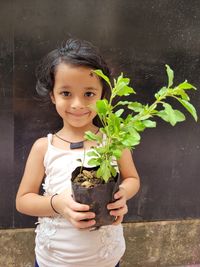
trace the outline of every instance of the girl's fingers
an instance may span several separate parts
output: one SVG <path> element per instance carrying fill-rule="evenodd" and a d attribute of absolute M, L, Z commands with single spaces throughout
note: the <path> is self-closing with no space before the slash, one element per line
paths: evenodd
<path fill-rule="evenodd" d="M 71 222 L 76 228 L 83 229 L 90 228 L 95 225 L 96 221 L 94 220 L 79 221 L 78 222 L 76 221 L 71 220 Z"/>
<path fill-rule="evenodd" d="M 59 194 L 57 198 L 60 198 L 56 201 L 58 202 L 59 201 L 60 210 L 67 208 L 71 210 L 78 211 L 89 211 L 90 208 L 89 205 L 79 203 L 74 200 L 70 192 L 69 192 L 65 190 L 60 194 Z M 55 198 L 55 200 L 54 203 L 56 200 Z M 63 213 L 62 211 L 61 213 Z"/>
<path fill-rule="evenodd" d="M 120 216 L 116 217 L 116 219 L 112 225 L 116 225 L 120 224 L 123 220 L 123 216 Z"/>
<path fill-rule="evenodd" d="M 72 210 L 77 211 L 89 211 L 90 208 L 89 205 L 79 203 L 75 201 L 72 197 L 73 196 L 70 196 L 67 201 L 67 203 L 66 203 L 68 207 Z"/>
<path fill-rule="evenodd" d="M 120 216 L 125 215 L 128 211 L 127 205 L 124 206 L 120 208 L 115 210 L 111 210 L 110 213 L 110 215 L 115 216 Z"/>
<path fill-rule="evenodd" d="M 63 213 L 64 217 L 66 214 L 66 217 L 71 218 L 73 220 L 78 222 L 79 221 L 83 220 L 94 219 L 95 217 L 95 213 L 91 212 L 78 211 L 78 212 L 73 210 L 69 208 L 66 208 L 64 211 L 64 215 Z"/>
<path fill-rule="evenodd" d="M 114 196 L 114 197 L 116 200 L 121 198 L 124 197 L 125 197 L 126 193 L 126 192 L 124 188 L 120 186 L 119 189 L 120 190 L 116 192 Z"/>
<path fill-rule="evenodd" d="M 118 200 L 116 199 L 119 199 L 124 196 L 123 192 L 121 191 L 118 191 L 116 194 L 115 192 L 114 199 Z"/>
<path fill-rule="evenodd" d="M 79 211 L 89 211 L 90 208 L 89 205 L 81 204 L 77 202 L 73 201 L 72 200 L 71 207 L 69 207 L 73 210 L 78 212 Z"/>
<path fill-rule="evenodd" d="M 95 213 L 89 212 L 84 213 L 86 212 L 74 212 L 71 217 L 72 219 L 78 222 L 78 221 L 89 220 L 94 219 L 95 217 Z"/>
<path fill-rule="evenodd" d="M 95 213 L 88 210 L 90 209 L 89 205 L 81 204 L 75 201 L 74 200 L 71 195 L 72 194 L 65 195 L 62 193 L 60 202 L 62 203 L 62 216 L 72 223 L 76 228 L 81 229 L 91 228 L 96 223 L 94 219 L 95 217 Z"/>
<path fill-rule="evenodd" d="M 112 203 L 109 203 L 107 206 L 108 210 L 118 209 L 124 206 L 125 204 L 126 206 L 126 199 L 124 198 L 122 198 Z"/>
<path fill-rule="evenodd" d="M 95 214 L 90 212 L 74 212 L 69 210 L 69 211 L 64 214 L 63 217 L 64 217 L 72 223 L 76 228 L 81 228 L 79 229 L 85 228 L 89 228 L 95 224 L 96 223 L 94 217 L 95 219 Z"/>

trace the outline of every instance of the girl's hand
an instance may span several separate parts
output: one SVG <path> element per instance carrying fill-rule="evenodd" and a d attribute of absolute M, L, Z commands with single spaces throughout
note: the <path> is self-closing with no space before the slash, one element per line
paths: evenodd
<path fill-rule="evenodd" d="M 89 211 L 89 205 L 81 204 L 77 202 L 72 198 L 70 190 L 66 190 L 61 193 L 55 196 L 53 200 L 53 205 L 56 211 L 65 218 L 69 221 L 71 222 L 71 224 L 77 228 L 82 229 L 88 228 L 92 227 L 96 223 L 94 219 L 95 217 L 95 213 Z"/>
<path fill-rule="evenodd" d="M 115 193 L 114 197 L 116 200 L 116 201 L 107 205 L 108 210 L 112 210 L 110 211 L 110 215 L 115 216 L 116 218 L 115 223 L 114 221 L 113 225 L 117 225 L 121 223 L 123 220 L 124 215 L 128 212 L 128 209 L 126 203 L 127 200 L 126 195 L 126 190 L 122 187 L 120 187 L 118 192 Z"/>

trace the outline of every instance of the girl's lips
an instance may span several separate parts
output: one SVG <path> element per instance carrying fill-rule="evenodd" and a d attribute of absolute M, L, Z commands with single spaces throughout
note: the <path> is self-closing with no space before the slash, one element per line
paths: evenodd
<path fill-rule="evenodd" d="M 89 114 L 89 112 L 81 113 L 73 113 L 67 112 L 68 114 L 73 116 L 78 117 L 84 116 Z"/>

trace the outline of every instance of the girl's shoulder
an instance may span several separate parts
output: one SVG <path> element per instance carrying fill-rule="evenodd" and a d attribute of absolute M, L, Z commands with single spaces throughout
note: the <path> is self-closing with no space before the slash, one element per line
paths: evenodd
<path fill-rule="evenodd" d="M 48 146 L 48 139 L 47 137 L 44 137 L 37 139 L 34 143 L 32 147 L 32 150 L 35 152 L 39 153 L 43 155 L 46 153 Z"/>

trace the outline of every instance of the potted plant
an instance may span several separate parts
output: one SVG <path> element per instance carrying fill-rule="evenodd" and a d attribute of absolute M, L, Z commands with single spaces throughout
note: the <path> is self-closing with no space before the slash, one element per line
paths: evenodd
<path fill-rule="evenodd" d="M 177 123 L 185 120 L 184 114 L 179 110 L 173 108 L 166 100 L 170 98 L 176 99 L 193 117 L 197 122 L 197 114 L 194 106 L 190 103 L 190 99 L 187 93 L 190 89 L 197 90 L 193 85 L 185 81 L 173 87 L 174 71 L 166 64 L 166 70 L 168 78 L 168 84 L 160 89 L 155 95 L 155 100 L 151 105 L 147 104 L 143 104 L 136 101 L 120 101 L 114 104 L 116 97 L 130 96 L 130 94 L 135 94 L 134 88 L 129 87 L 130 79 L 123 77 L 123 74 L 113 81 L 113 85 L 108 77 L 104 75 L 101 70 L 95 70 L 94 73 L 106 81 L 110 88 L 111 92 L 110 99 L 102 99 L 97 101 L 95 109 L 102 124 L 100 131 L 102 135 L 96 135 L 89 131 L 85 133 L 85 139 L 97 142 L 97 146 L 87 153 L 90 158 L 87 164 L 92 166 L 92 169 L 83 167 L 84 163 L 73 172 L 72 177 L 72 189 L 75 200 L 81 203 L 90 205 L 92 211 L 96 213 L 96 227 L 104 225 L 111 224 L 115 218 L 110 215 L 106 207 L 108 203 L 114 201 L 113 197 L 118 188 L 120 181 L 119 175 L 117 171 L 117 161 L 120 157 L 124 148 L 133 149 L 140 143 L 141 138 L 140 133 L 147 128 L 155 128 L 156 124 L 155 117 L 159 117 L 173 126 Z M 124 106 L 131 112 L 123 118 Z"/>

